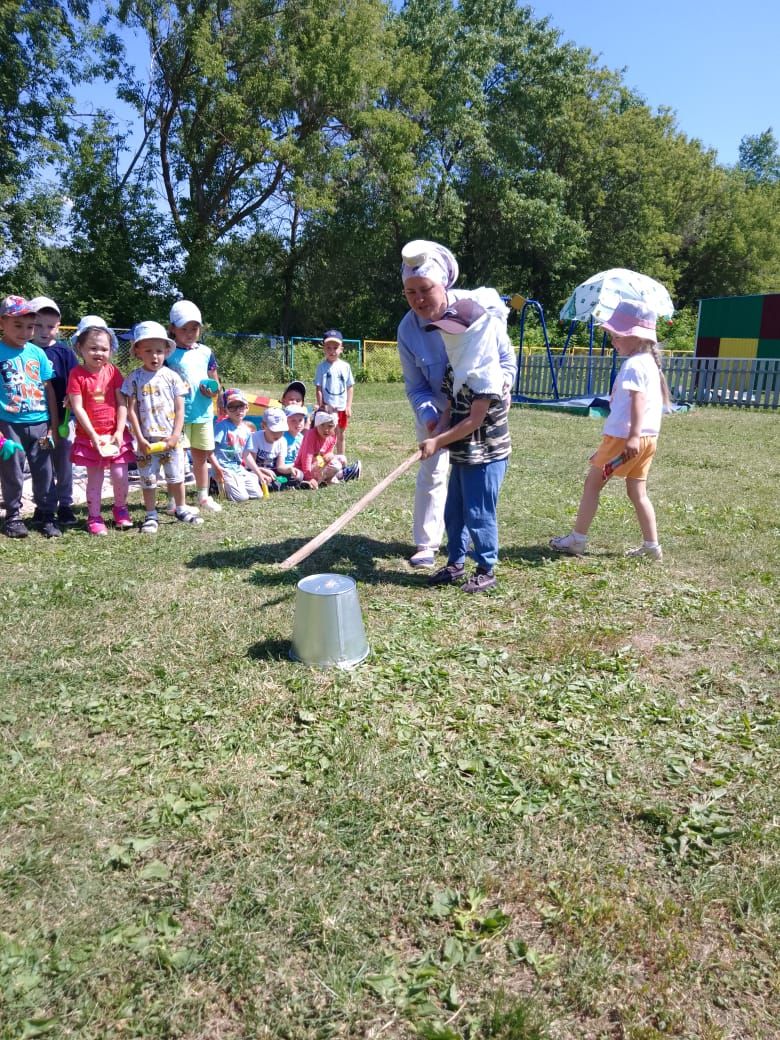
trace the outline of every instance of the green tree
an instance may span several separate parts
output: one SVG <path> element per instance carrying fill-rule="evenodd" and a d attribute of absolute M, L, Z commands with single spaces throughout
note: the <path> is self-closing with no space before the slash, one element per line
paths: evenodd
<path fill-rule="evenodd" d="M 82 79 L 115 74 L 121 48 L 115 36 L 105 31 L 104 21 L 90 22 L 87 0 L 41 3 L 32 0 L 0 0 L 0 38 L 3 42 L 0 69 L 0 266 L 6 272 L 8 281 L 18 290 L 34 289 L 46 234 L 51 234 L 57 224 L 61 202 L 56 186 L 51 184 L 53 171 L 69 138 L 74 103 L 69 88 L 76 77 Z"/>
<path fill-rule="evenodd" d="M 747 135 L 740 141 L 738 168 L 745 174 L 751 182 L 759 183 L 772 183 L 780 180 L 780 152 L 778 148 L 778 144 L 771 127 L 757 135 Z"/>
<path fill-rule="evenodd" d="M 70 207 L 65 239 L 58 252 L 57 286 L 60 305 L 74 315 L 96 312 L 118 326 L 129 326 L 152 309 L 154 316 L 159 317 L 168 304 L 171 293 L 166 273 L 173 261 L 168 222 L 155 207 L 152 186 L 153 167 L 150 161 L 135 166 L 131 165 L 120 175 L 126 144 L 108 113 L 98 112 L 90 126 L 76 131 L 61 182 Z"/>
<path fill-rule="evenodd" d="M 738 169 L 730 170 L 719 169 L 716 174 L 716 188 L 708 203 L 699 209 L 690 223 L 688 235 L 681 248 L 678 297 L 681 304 L 691 304 L 704 297 L 780 291 L 780 181 L 757 181 L 749 174 Z"/>
<path fill-rule="evenodd" d="M 215 243 L 259 226 L 286 241 L 287 257 L 281 275 L 287 287 L 283 310 L 289 314 L 295 288 L 300 228 L 309 214 L 333 205 L 335 185 L 349 157 L 349 143 L 367 133 L 376 122 L 375 105 L 392 69 L 393 43 L 385 4 L 378 0 L 306 0 L 280 4 L 272 0 L 236 0 L 232 3 L 141 0 L 123 5 L 123 16 L 147 32 L 154 61 L 152 80 L 145 104 L 145 118 L 157 134 L 161 175 L 173 225 L 185 255 L 179 283 L 186 294 L 201 295 L 215 279 Z"/>

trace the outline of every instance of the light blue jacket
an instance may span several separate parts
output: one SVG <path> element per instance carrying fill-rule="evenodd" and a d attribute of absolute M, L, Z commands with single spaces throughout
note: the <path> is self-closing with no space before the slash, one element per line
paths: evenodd
<path fill-rule="evenodd" d="M 427 322 L 410 310 L 399 324 L 397 334 L 398 347 L 407 397 L 417 418 L 424 423 L 437 419 L 449 403 L 442 389 L 444 378 L 448 363 L 444 343 L 438 330 L 426 331 L 424 327 Z M 482 287 L 475 290 L 447 290 L 448 303 L 465 298 L 472 298 L 505 325 L 508 310 L 495 289 Z M 506 333 L 499 349 L 501 367 L 506 375 L 506 382 L 510 387 L 514 384 L 516 365 L 514 347 Z"/>

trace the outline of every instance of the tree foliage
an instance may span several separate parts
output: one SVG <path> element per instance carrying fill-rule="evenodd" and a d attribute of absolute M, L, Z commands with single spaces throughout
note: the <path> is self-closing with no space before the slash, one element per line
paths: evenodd
<path fill-rule="evenodd" d="M 637 268 L 667 283 L 679 305 L 693 305 L 700 296 L 780 289 L 780 158 L 772 129 L 742 139 L 738 165 L 731 170 L 678 130 L 672 110 L 654 111 L 587 50 L 562 41 L 559 31 L 515 0 L 314 0 L 120 0 L 118 18 L 145 36 L 151 60 L 148 77 L 116 76 L 116 94 L 136 105 L 143 130 L 132 151 L 108 113 L 74 124 L 70 85 L 75 76 L 114 75 L 121 49 L 107 17 L 88 28 L 84 0 L 0 0 L 0 18 L 9 43 L 0 72 L 0 114 L 11 131 L 0 142 L 0 198 L 9 287 L 57 292 L 72 310 L 101 309 L 115 322 L 128 323 L 140 314 L 160 313 L 175 289 L 196 299 L 215 326 L 287 333 L 315 333 L 333 322 L 358 335 L 391 336 L 404 308 L 398 276 L 400 246 L 411 237 L 439 238 L 453 248 L 462 266 L 461 284 L 486 284 L 536 297 L 555 312 L 574 284 L 598 270 L 616 265 Z"/>

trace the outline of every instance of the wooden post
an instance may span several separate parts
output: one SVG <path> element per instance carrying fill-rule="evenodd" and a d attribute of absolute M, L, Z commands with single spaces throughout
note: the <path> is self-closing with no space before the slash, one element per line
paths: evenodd
<path fill-rule="evenodd" d="M 418 449 L 408 458 L 370 490 L 324 530 L 279 564 L 280 570 L 288 570 L 296 566 L 313 553 L 345 526 L 392 483 L 420 459 L 420 451 Z"/>

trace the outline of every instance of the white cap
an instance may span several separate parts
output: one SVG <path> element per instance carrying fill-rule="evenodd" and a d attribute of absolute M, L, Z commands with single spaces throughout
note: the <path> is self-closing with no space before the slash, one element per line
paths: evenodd
<path fill-rule="evenodd" d="M 160 339 L 165 341 L 171 348 L 175 348 L 175 342 L 169 338 L 165 329 L 160 323 L 153 321 L 142 321 L 133 327 L 131 335 L 131 339 L 134 347 L 139 342 L 143 340 L 154 339 Z"/>
<path fill-rule="evenodd" d="M 287 421 L 285 413 L 280 408 L 267 408 L 263 415 L 263 424 L 269 432 L 285 432 L 287 429 Z"/>
<path fill-rule="evenodd" d="M 307 408 L 301 404 L 290 404 L 284 408 L 284 412 L 287 417 L 297 415 L 306 416 L 308 412 Z"/>
<path fill-rule="evenodd" d="M 202 326 L 202 318 L 200 310 L 193 302 L 185 300 L 180 300 L 173 305 L 170 311 L 170 323 L 175 327 L 179 328 L 190 322 L 195 322 Z"/>
<path fill-rule="evenodd" d="M 314 417 L 314 424 L 315 428 L 327 423 L 337 424 L 337 417 L 333 414 L 323 411 L 318 411 Z"/>
<path fill-rule="evenodd" d="M 116 336 L 112 330 L 108 327 L 104 319 L 96 315 L 88 315 L 81 319 L 79 323 L 71 337 L 71 343 L 74 347 L 78 339 L 83 333 L 91 329 L 98 329 L 108 332 L 111 343 L 112 350 L 115 352 L 118 348 L 118 344 Z"/>
<path fill-rule="evenodd" d="M 54 310 L 61 317 L 61 311 L 55 301 L 50 298 L 43 296 L 38 296 L 29 301 L 29 305 L 33 312 L 37 313 L 45 309 Z"/>

